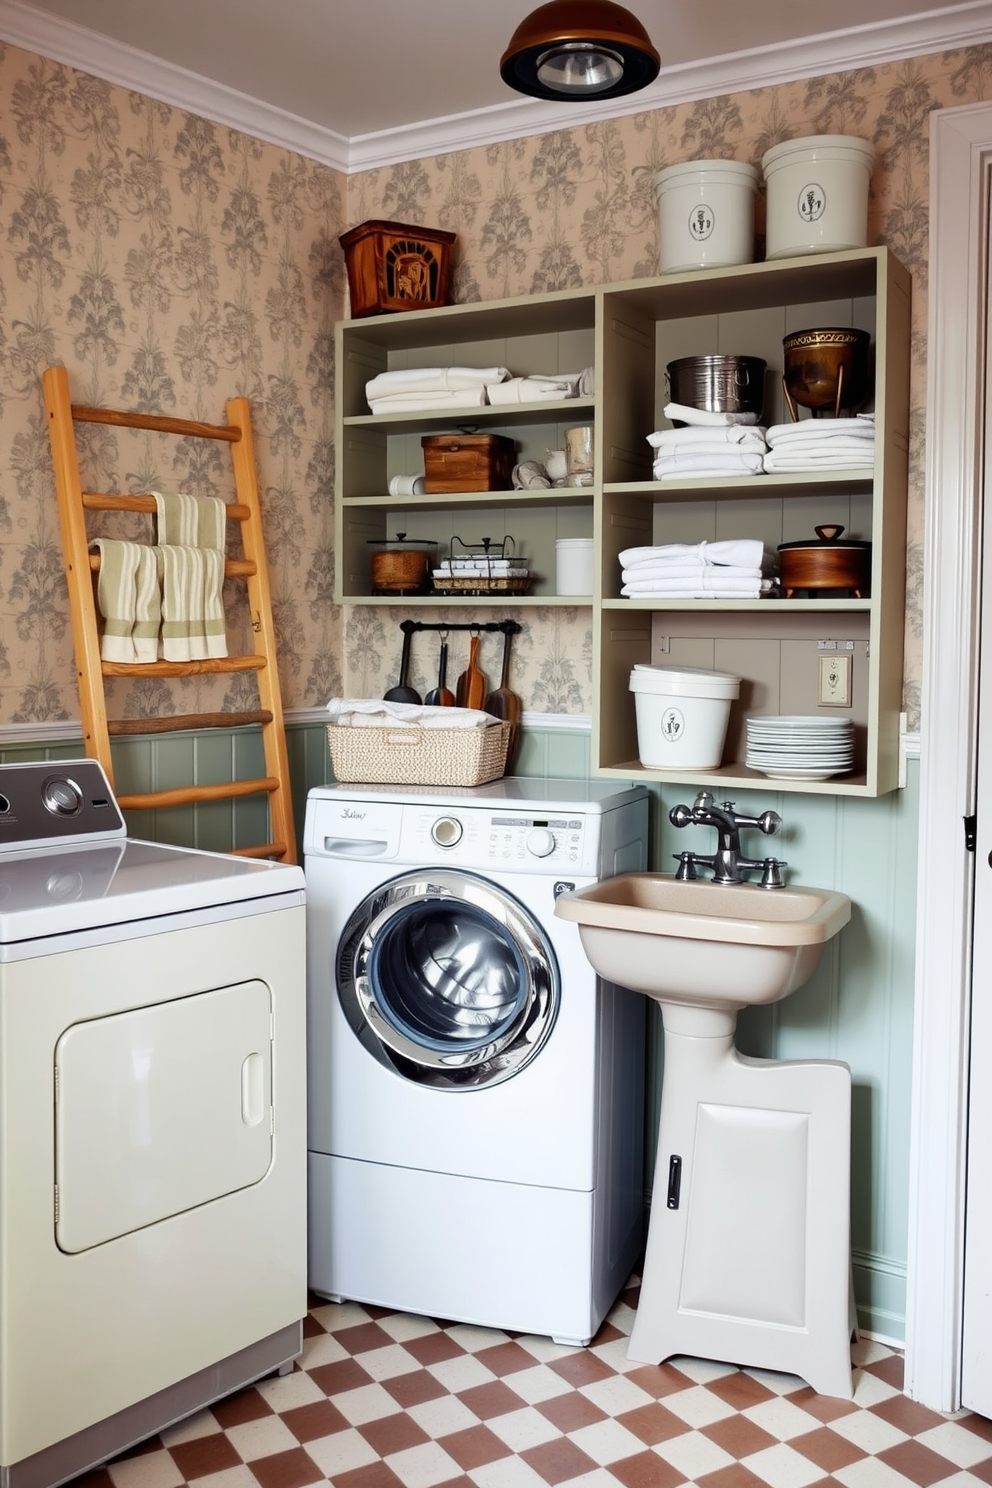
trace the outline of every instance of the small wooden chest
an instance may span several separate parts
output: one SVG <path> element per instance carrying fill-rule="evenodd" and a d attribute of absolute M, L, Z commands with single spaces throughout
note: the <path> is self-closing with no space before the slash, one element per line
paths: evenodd
<path fill-rule="evenodd" d="M 351 303 L 351 313 L 354 318 L 389 312 L 434 308 L 447 304 L 450 248 L 457 238 L 455 233 L 381 220 L 370 220 L 342 234 L 339 239 L 345 253 Z"/>
<path fill-rule="evenodd" d="M 513 440 L 505 436 L 492 434 L 456 434 L 421 437 L 424 454 L 426 494 L 442 494 L 475 491 L 495 491 L 512 489 L 512 473 L 516 460 L 516 448 Z"/>

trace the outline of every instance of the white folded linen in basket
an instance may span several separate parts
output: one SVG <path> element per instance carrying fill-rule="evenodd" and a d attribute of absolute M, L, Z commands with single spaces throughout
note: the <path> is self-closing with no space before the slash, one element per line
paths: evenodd
<path fill-rule="evenodd" d="M 493 716 L 480 710 L 455 707 L 439 707 L 374 699 L 331 698 L 326 707 L 332 723 L 356 727 L 451 728 L 481 728 L 491 726 L 498 721 Z"/>

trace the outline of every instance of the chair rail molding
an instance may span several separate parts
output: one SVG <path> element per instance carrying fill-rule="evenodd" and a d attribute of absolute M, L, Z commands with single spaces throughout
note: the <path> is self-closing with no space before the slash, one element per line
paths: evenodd
<path fill-rule="evenodd" d="M 921 782 L 907 1289 L 906 1393 L 934 1410 L 953 1411 L 960 1402 L 967 1076 L 974 855 L 965 849 L 962 818 L 975 810 L 981 555 L 983 405 L 985 378 L 986 248 L 992 154 L 992 105 L 986 103 L 933 112 L 931 116 L 927 427 Z"/>

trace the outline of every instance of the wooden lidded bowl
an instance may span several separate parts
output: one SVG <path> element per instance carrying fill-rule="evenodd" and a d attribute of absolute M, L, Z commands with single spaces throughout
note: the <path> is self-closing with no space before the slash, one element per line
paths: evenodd
<path fill-rule="evenodd" d="M 405 533 L 398 533 L 395 540 L 369 540 L 372 593 L 377 594 L 416 594 L 426 592 L 430 587 L 433 568 L 436 562 L 438 542 L 426 540 L 408 540 Z"/>
<path fill-rule="evenodd" d="M 853 408 L 865 401 L 868 385 L 870 334 L 861 329 L 836 327 L 795 331 L 783 339 L 784 368 L 783 384 L 792 419 L 797 420 L 795 404 L 817 411 L 828 410 L 838 417 L 842 407 Z"/>
<path fill-rule="evenodd" d="M 854 598 L 867 598 L 870 588 L 871 566 L 871 542 L 851 539 L 840 540 L 845 528 L 840 525 L 824 525 L 815 527 L 817 540 L 800 540 L 779 545 L 780 582 L 787 598 L 797 591 L 849 591 Z"/>

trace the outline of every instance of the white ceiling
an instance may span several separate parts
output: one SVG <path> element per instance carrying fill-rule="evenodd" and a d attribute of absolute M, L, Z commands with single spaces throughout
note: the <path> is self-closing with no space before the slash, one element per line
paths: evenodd
<path fill-rule="evenodd" d="M 648 91 L 611 104 L 554 104 L 521 99 L 501 81 L 497 64 L 515 26 L 536 4 L 531 0 L 163 0 L 0 0 L 0 38 L 238 126 L 287 144 L 348 170 L 557 127 L 619 113 L 992 39 L 992 0 L 831 0 L 764 0 L 748 5 L 735 0 L 629 0 L 662 55 L 662 75 Z"/>

